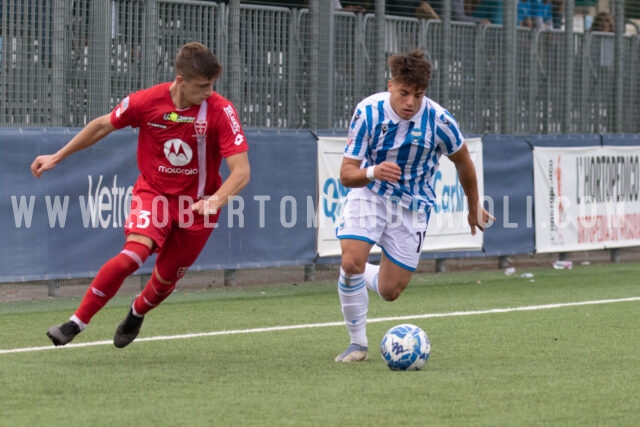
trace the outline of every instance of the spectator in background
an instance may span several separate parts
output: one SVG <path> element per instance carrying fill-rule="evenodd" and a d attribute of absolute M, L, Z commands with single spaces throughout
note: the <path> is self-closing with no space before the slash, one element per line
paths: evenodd
<path fill-rule="evenodd" d="M 465 0 L 452 0 L 451 7 L 451 21 L 468 22 L 472 22 L 476 23 L 487 24 L 491 23 L 488 19 L 475 17 L 468 15 L 465 10 Z M 442 17 L 444 12 L 444 0 L 433 0 L 429 2 L 436 14 Z"/>
<path fill-rule="evenodd" d="M 473 17 L 486 20 L 493 24 L 502 25 L 503 23 L 503 13 L 502 0 L 478 0 L 473 8 L 472 15 Z"/>
<path fill-rule="evenodd" d="M 592 24 L 589 30 L 591 31 L 606 32 L 615 32 L 615 22 L 613 16 L 609 13 L 604 11 L 599 13 L 595 16 Z"/>
<path fill-rule="evenodd" d="M 286 7 L 293 8 L 308 8 L 308 0 L 241 0 L 241 3 L 254 4 L 266 6 Z M 225 0 L 226 3 L 229 0 Z"/>
<path fill-rule="evenodd" d="M 334 7 L 338 10 L 357 13 L 364 13 L 373 12 L 373 7 L 370 0 L 359 0 L 361 1 L 353 0 L 335 0 Z"/>
<path fill-rule="evenodd" d="M 389 15 L 422 19 L 440 19 L 439 15 L 434 10 L 429 3 L 430 2 L 415 0 L 387 0 L 385 12 Z"/>
<path fill-rule="evenodd" d="M 530 7 L 530 15 L 533 22 L 533 28 L 544 30 L 545 29 L 553 29 L 553 23 L 552 4 L 553 0 L 528 0 Z"/>
<path fill-rule="evenodd" d="M 554 29 L 561 29 L 563 24 L 564 14 L 564 0 L 551 0 L 551 5 L 552 25 Z"/>
<path fill-rule="evenodd" d="M 517 25 L 523 27 L 534 28 L 531 12 L 531 4 L 530 0 L 519 0 L 517 7 Z"/>

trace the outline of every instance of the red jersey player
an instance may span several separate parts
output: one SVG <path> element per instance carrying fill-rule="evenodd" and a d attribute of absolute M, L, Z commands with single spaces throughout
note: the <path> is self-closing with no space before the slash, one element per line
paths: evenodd
<path fill-rule="evenodd" d="M 211 233 L 223 206 L 246 186 L 250 178 L 250 167 L 247 154 L 248 146 L 234 106 L 227 100 L 213 91 L 212 86 L 223 70 L 216 57 L 202 44 L 194 42 L 182 46 L 176 57 L 176 76 L 173 82 L 163 83 L 134 93 L 123 99 L 113 111 L 92 121 L 55 154 L 37 156 L 31 166 L 33 175 L 39 177 L 73 153 L 91 146 L 115 130 L 127 126 L 139 128 L 137 157 L 140 174 L 134 186 L 130 213 L 125 226 L 126 240 L 122 251 L 103 265 L 92 282 L 76 311 L 66 323 L 48 329 L 47 334 L 55 346 L 67 344 L 88 325 L 91 319 L 116 293 L 125 279 L 139 268 L 154 250 L 158 254 L 152 275 L 142 292 L 134 300 L 127 316 L 117 327 L 113 344 L 121 349 L 137 338 L 145 315 L 171 294 L 177 282 L 198 257 Z M 219 169 L 224 157 L 231 173 L 223 183 Z"/>

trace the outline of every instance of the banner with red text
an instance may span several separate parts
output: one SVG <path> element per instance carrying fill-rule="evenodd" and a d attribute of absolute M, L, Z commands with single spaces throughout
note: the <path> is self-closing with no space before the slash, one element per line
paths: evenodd
<path fill-rule="evenodd" d="M 603 146 L 599 147 L 552 148 L 534 147 L 534 176 L 536 252 L 542 253 L 602 249 L 640 245 L 640 156 L 638 147 Z"/>

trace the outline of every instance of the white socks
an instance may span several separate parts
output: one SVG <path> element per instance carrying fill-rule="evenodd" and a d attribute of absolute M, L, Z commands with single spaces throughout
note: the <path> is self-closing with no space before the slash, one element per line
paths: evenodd
<path fill-rule="evenodd" d="M 379 295 L 378 286 L 378 277 L 380 266 L 367 263 L 366 264 L 365 270 L 363 275 L 366 286 L 370 291 L 374 292 Z"/>
<path fill-rule="evenodd" d="M 80 330 L 80 331 L 84 331 L 88 325 L 83 322 L 82 322 L 75 314 L 71 316 L 69 320 L 75 323 L 79 326 Z"/>
<path fill-rule="evenodd" d="M 352 343 L 368 347 L 368 343 L 366 335 L 366 317 L 368 309 L 369 298 L 363 274 L 353 275 L 347 275 L 341 267 L 338 285 L 338 292 L 344 318 Z"/>

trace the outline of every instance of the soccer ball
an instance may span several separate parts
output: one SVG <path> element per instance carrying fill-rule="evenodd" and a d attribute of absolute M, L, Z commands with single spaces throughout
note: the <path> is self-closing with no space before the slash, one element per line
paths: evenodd
<path fill-rule="evenodd" d="M 383 358 L 391 370 L 420 370 L 426 363 L 430 355 L 430 342 L 428 337 L 424 331 L 418 326 L 411 324 L 402 324 L 393 327 L 387 331 L 382 340 L 380 346 L 381 353 Z"/>

